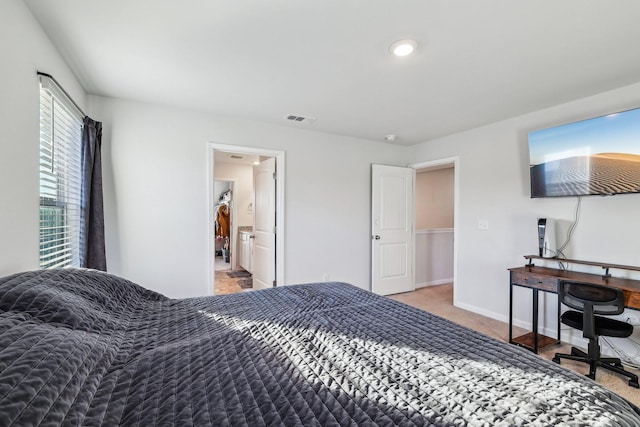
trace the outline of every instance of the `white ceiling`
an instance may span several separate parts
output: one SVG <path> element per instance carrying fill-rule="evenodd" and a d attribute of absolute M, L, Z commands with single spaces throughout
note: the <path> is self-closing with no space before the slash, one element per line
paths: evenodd
<path fill-rule="evenodd" d="M 254 163 L 260 161 L 260 155 L 252 155 L 241 153 L 237 153 L 225 152 L 217 150 L 215 152 L 215 163 L 227 163 L 235 165 L 254 165 Z"/>
<path fill-rule="evenodd" d="M 413 144 L 640 81 L 640 0 L 628 0 L 268 0 L 24 0 L 89 93 L 200 110 L 232 117 L 382 141 L 387 134 L 398 134 L 400 144 Z M 388 45 L 401 38 L 413 38 L 420 44 L 414 56 L 406 58 L 391 57 Z M 308 124 L 288 123 L 283 118 L 290 113 L 318 119 Z"/>

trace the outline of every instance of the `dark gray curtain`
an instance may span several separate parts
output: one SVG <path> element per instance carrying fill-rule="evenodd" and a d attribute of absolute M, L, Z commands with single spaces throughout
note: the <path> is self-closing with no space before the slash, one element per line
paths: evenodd
<path fill-rule="evenodd" d="M 102 123 L 85 116 L 82 137 L 82 171 L 83 175 L 82 190 L 81 234 L 80 251 L 80 266 L 99 270 L 106 271 L 106 264 L 104 230 L 103 192 L 102 187 L 101 152 Z"/>

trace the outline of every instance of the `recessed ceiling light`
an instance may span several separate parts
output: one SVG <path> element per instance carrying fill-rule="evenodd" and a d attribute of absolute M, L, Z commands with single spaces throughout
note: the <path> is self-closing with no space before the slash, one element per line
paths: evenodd
<path fill-rule="evenodd" d="M 414 40 L 407 39 L 403 40 L 399 40 L 393 43 L 390 47 L 390 52 L 396 56 L 402 57 L 409 55 L 414 52 L 417 47 L 417 42 Z"/>
<path fill-rule="evenodd" d="M 399 138 L 395 135 L 392 134 L 385 136 L 385 140 L 388 142 L 396 142 L 398 139 Z"/>

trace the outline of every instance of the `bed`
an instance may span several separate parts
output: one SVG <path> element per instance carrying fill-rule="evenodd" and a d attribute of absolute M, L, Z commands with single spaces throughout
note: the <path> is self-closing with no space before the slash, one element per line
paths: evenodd
<path fill-rule="evenodd" d="M 63 269 L 20 273 L 0 279 L 0 425 L 196 425 L 200 426 L 263 425 L 412 425 L 465 426 L 567 425 L 640 426 L 639 409 L 594 382 L 520 348 L 496 340 L 433 315 L 343 283 L 304 284 L 231 295 L 173 300 L 116 276 L 91 270 Z"/>

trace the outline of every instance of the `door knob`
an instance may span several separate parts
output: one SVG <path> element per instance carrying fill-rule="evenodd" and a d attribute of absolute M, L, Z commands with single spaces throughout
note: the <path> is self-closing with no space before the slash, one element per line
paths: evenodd
<path fill-rule="evenodd" d="M 380 240 L 381 237 L 378 235 L 376 235 L 372 237 L 376 240 Z"/>

